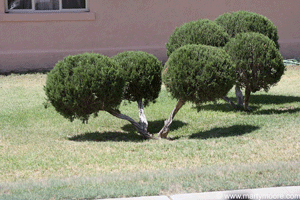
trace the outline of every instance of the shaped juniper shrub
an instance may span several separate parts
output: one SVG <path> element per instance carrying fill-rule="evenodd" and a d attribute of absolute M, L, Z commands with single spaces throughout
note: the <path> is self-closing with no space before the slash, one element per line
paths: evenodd
<path fill-rule="evenodd" d="M 123 98 L 129 101 L 136 101 L 138 104 L 140 124 L 144 132 L 147 132 L 148 122 L 144 110 L 144 106 L 148 106 L 150 101 L 154 103 L 160 93 L 162 81 L 161 76 L 162 64 L 154 55 L 150 54 L 140 51 L 125 51 L 113 57 L 114 60 L 120 65 L 123 70 L 123 74 L 125 81 L 125 87 L 124 91 Z"/>
<path fill-rule="evenodd" d="M 273 40 L 277 49 L 279 49 L 279 46 L 278 41 L 279 37 L 277 32 L 277 28 L 271 20 L 264 16 L 253 12 L 245 11 L 238 11 L 236 12 L 224 13 L 215 19 L 215 22 L 219 25 L 223 27 L 229 35 L 231 37 L 235 37 L 238 33 L 249 32 L 255 32 L 260 33 L 268 37 L 272 40 Z"/>
<path fill-rule="evenodd" d="M 172 53 L 174 51 L 178 48 L 185 45 L 190 44 L 199 44 L 220 47 L 224 46 L 230 39 L 229 35 L 226 33 L 225 29 L 216 23 L 207 19 L 199 19 L 199 20 L 186 23 L 181 26 L 176 28 L 169 38 L 166 44 L 168 58 Z"/>
<path fill-rule="evenodd" d="M 168 134 L 170 126 L 176 114 L 183 105 L 187 102 L 192 102 L 198 105 L 206 102 L 213 101 L 226 95 L 236 81 L 235 72 L 235 67 L 232 62 L 230 56 L 223 49 L 215 47 L 203 45 L 197 45 L 186 45 L 179 48 L 172 53 L 165 65 L 163 72 L 163 81 L 171 95 L 179 101 L 171 113 L 169 119 L 166 120 L 164 126 L 159 132 L 158 137 L 162 138 L 166 138 Z"/>
<path fill-rule="evenodd" d="M 277 48 L 276 43 L 266 36 L 262 34 L 258 33 L 251 32 L 249 33 L 242 33 L 238 34 L 226 44 L 224 48 L 231 57 L 233 61 L 236 65 L 236 69 L 237 81 L 240 86 L 245 89 L 244 111 L 249 111 L 250 109 L 248 106 L 251 93 L 254 93 L 262 89 L 263 89 L 267 92 L 269 88 L 279 82 L 285 70 L 282 56 Z"/>
<path fill-rule="evenodd" d="M 91 53 L 82 54 L 73 56 L 69 56 L 58 62 L 54 68 L 47 74 L 46 84 L 44 88 L 48 100 L 60 114 L 71 121 L 79 119 L 86 123 L 91 115 L 97 116 L 98 111 L 105 111 L 118 118 L 127 120 L 132 123 L 140 134 L 146 138 L 152 138 L 152 135 L 144 131 L 140 124 L 136 122 L 131 118 L 125 115 L 121 114 L 118 108 L 123 98 L 123 94 L 125 83 L 123 72 L 123 70 L 117 62 L 110 58 L 102 55 Z"/>
<path fill-rule="evenodd" d="M 255 32 L 260 33 L 268 37 L 273 40 L 277 49 L 279 49 L 277 28 L 271 20 L 262 15 L 253 12 L 245 11 L 239 11 L 235 12 L 225 13 L 215 19 L 216 23 L 224 28 L 231 38 L 234 38 L 238 33 L 251 32 Z M 237 101 L 238 106 L 243 106 L 244 102 L 243 98 L 243 94 L 241 91 L 239 83 L 237 82 L 235 89 Z M 223 98 L 228 102 L 235 108 L 237 108 L 235 104 L 227 97 Z"/>

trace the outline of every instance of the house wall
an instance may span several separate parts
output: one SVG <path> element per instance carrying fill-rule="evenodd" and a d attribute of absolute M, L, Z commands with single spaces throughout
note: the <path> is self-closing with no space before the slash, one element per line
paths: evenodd
<path fill-rule="evenodd" d="M 181 0 L 89 0 L 89 6 L 90 12 L 78 13 L 59 13 L 35 14 L 5 13 L 4 0 L 0 0 L 0 74 L 12 71 L 23 71 L 37 69 L 51 69 L 57 61 L 68 55 L 72 55 L 85 52 L 93 52 L 112 56 L 125 50 L 142 50 L 153 54 L 163 61 L 167 60 L 165 45 L 169 36 L 175 28 L 187 22 L 201 18 L 214 19 L 225 12 L 244 10 L 252 11 L 264 15 L 277 25 L 282 55 L 286 58 L 300 58 L 300 14 L 299 10 L 300 0 Z"/>

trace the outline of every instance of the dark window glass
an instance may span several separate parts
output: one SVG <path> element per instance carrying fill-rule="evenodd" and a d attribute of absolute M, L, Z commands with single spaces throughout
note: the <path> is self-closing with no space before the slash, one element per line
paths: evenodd
<path fill-rule="evenodd" d="M 8 9 L 32 9 L 32 7 L 31 0 L 8 0 Z"/>
<path fill-rule="evenodd" d="M 86 8 L 86 5 L 85 0 L 62 0 L 62 8 L 65 9 L 82 9 Z"/>
<path fill-rule="evenodd" d="M 36 0 L 35 7 L 36 10 L 58 10 L 59 8 L 59 0 Z"/>

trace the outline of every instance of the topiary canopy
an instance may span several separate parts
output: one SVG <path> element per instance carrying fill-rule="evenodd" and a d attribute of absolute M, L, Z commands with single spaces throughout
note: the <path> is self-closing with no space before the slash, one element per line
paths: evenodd
<path fill-rule="evenodd" d="M 164 123 L 163 127 L 158 134 L 158 137 L 162 138 L 166 138 L 168 134 L 170 126 L 176 114 L 184 104 L 188 101 L 198 104 L 204 103 L 208 101 L 213 101 L 219 98 L 223 98 L 233 86 L 235 82 L 235 67 L 232 62 L 230 56 L 221 48 L 203 45 L 190 44 L 180 47 L 173 52 L 166 63 L 163 72 L 163 81 L 170 92 L 171 92 L 172 96 L 178 100 L 176 107 L 172 111 L 168 119 Z"/>
<path fill-rule="evenodd" d="M 72 121 L 76 118 L 80 119 L 84 122 L 88 120 L 91 114 L 97 114 L 98 111 L 108 108 L 116 109 L 122 101 L 122 95 L 125 82 L 122 74 L 122 70 L 118 63 L 113 60 L 112 59 L 102 55 L 91 53 L 82 54 L 73 56 L 69 56 L 58 62 L 54 68 L 47 74 L 46 84 L 44 88 L 47 97 L 50 102 L 60 114 Z"/>
<path fill-rule="evenodd" d="M 276 47 L 276 44 L 271 39 L 264 35 L 259 33 L 249 32 L 251 33 L 242 33 L 238 34 L 226 44 L 224 48 L 228 53 L 231 57 L 236 66 L 237 81 L 240 86 L 245 88 L 245 97 L 244 110 L 249 111 L 248 104 L 250 97 L 250 93 L 258 91 L 261 89 L 268 91 L 270 87 L 279 82 L 284 72 L 285 68 L 282 57 L 279 51 Z"/>
<path fill-rule="evenodd" d="M 178 48 L 185 45 L 190 44 L 200 44 L 214 46 L 218 47 L 223 46 L 228 42 L 230 37 L 226 32 L 223 27 L 220 26 L 214 22 L 207 19 L 199 19 L 199 20 L 186 23 L 181 26 L 176 28 L 169 38 L 166 44 L 168 58 L 172 53 L 174 51 Z"/>
<path fill-rule="evenodd" d="M 126 84 L 124 92 L 124 98 L 130 101 L 136 101 L 143 100 L 145 107 L 150 102 L 154 102 L 158 96 L 161 89 L 162 80 L 161 79 L 161 75 L 162 65 L 160 61 L 154 56 L 145 52 L 139 51 L 125 51 L 113 57 L 113 59 L 119 63 L 123 70 L 123 73 Z"/>
<path fill-rule="evenodd" d="M 197 104 L 215 100 L 217 98 L 221 98 L 226 95 L 231 88 L 232 88 L 235 81 L 235 68 L 229 55 L 223 49 L 215 47 L 203 45 L 197 45 L 186 45 L 179 48 L 171 54 L 166 64 L 163 73 L 163 81 L 174 98 L 192 102 Z"/>
<path fill-rule="evenodd" d="M 237 75 L 237 80 L 241 87 L 250 87 L 251 92 L 255 92 L 261 89 L 268 91 L 270 87 L 278 82 L 283 74 L 285 68 L 282 57 L 274 42 L 266 36 L 261 33 L 241 33 L 237 35 L 226 44 L 224 48 L 231 57 L 233 61 L 236 65 Z"/>
<path fill-rule="evenodd" d="M 235 12 L 225 13 L 216 18 L 215 21 L 216 23 L 224 28 L 229 35 L 231 37 L 235 37 L 238 33 L 249 32 L 256 32 L 265 35 L 275 42 L 275 44 L 277 49 L 279 49 L 277 29 L 273 22 L 264 16 L 259 14 L 247 11 L 239 11 Z"/>

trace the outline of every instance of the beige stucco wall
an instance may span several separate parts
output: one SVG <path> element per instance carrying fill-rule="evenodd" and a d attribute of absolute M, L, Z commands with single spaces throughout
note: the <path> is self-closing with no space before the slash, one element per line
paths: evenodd
<path fill-rule="evenodd" d="M 189 21 L 201 18 L 207 18 L 213 20 L 218 16 L 225 12 L 241 10 L 248 10 L 267 16 L 278 28 L 282 55 L 286 58 L 300 58 L 300 0 L 294 0 L 178 0 L 89 0 L 89 6 L 90 12 L 82 13 L 59 13 L 37 14 L 5 14 L 4 0 L 0 0 L 0 73 L 19 70 L 52 68 L 56 62 L 66 56 L 86 52 L 92 52 L 101 53 L 110 56 L 125 50 L 142 50 L 153 54 L 163 61 L 167 59 L 166 55 L 165 44 L 175 27 Z"/>

